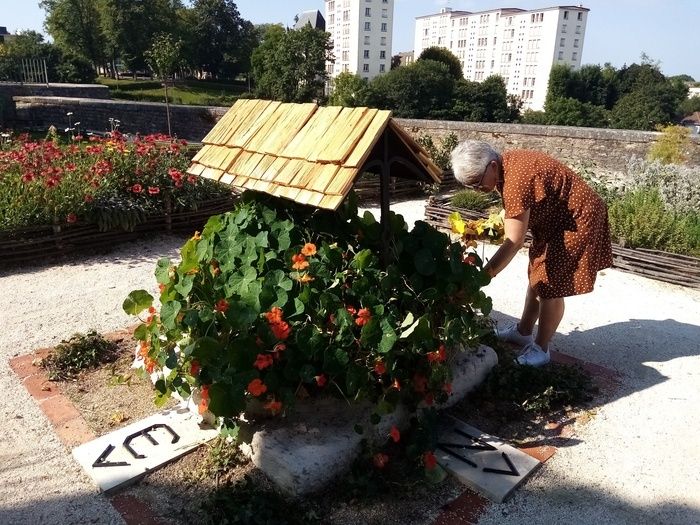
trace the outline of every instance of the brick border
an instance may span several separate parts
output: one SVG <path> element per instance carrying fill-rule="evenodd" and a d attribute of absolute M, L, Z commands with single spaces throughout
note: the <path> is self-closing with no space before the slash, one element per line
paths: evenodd
<path fill-rule="evenodd" d="M 69 449 L 97 438 L 70 399 L 63 393 L 57 383 L 49 381 L 46 372 L 38 366 L 40 360 L 48 355 L 53 348 L 43 348 L 28 354 L 11 358 L 9 365 L 52 424 L 61 442 Z M 468 488 L 454 500 L 443 507 L 438 517 L 431 525 L 475 525 L 483 512 L 492 503 L 486 498 Z M 164 522 L 153 513 L 146 502 L 131 494 L 116 494 L 111 496 L 106 495 L 107 499 L 128 525 L 164 525 Z M 588 363 L 571 356 L 552 350 L 552 362 L 560 364 L 578 365 L 590 374 L 602 389 L 611 390 L 620 385 L 620 375 L 616 372 L 596 364 Z M 573 425 L 575 421 L 551 422 L 545 425 L 545 430 L 553 436 L 567 440 L 574 436 Z M 548 445 L 529 447 L 519 447 L 522 451 L 544 463 L 556 453 L 556 447 Z M 132 336 L 135 326 L 104 334 L 105 338 L 112 341 Z"/>

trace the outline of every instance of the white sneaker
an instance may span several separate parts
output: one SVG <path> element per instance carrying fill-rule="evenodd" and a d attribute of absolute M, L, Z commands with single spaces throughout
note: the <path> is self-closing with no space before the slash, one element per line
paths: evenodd
<path fill-rule="evenodd" d="M 495 328 L 495 334 L 498 339 L 502 341 L 515 344 L 523 347 L 535 342 L 532 334 L 528 335 L 523 335 L 519 332 L 517 323 L 514 323 L 503 329 Z"/>
<path fill-rule="evenodd" d="M 524 348 L 522 354 L 517 357 L 515 361 L 519 364 L 528 366 L 539 367 L 549 363 L 551 358 L 549 350 L 544 350 L 536 343 L 533 342 Z"/>

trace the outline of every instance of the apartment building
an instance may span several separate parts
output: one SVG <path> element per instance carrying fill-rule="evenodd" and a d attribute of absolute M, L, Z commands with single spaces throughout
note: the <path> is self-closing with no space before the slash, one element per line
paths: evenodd
<path fill-rule="evenodd" d="M 575 69 L 580 67 L 589 9 L 580 6 L 557 6 L 534 10 L 526 10 L 515 8 L 503 8 L 479 12 L 455 11 L 450 8 L 443 8 L 439 13 L 416 18 L 414 49 L 415 56 L 419 56 L 424 49 L 434 46 L 447 48 L 458 57 L 462 65 L 465 78 L 472 81 L 481 81 L 492 75 L 501 75 L 504 79 L 509 93 L 521 97 L 525 109 L 541 110 L 544 105 L 552 65 L 565 64 Z"/>
<path fill-rule="evenodd" d="M 335 57 L 335 63 L 327 63 L 327 71 L 331 79 L 343 72 L 355 73 L 368 80 L 390 70 L 391 61 L 393 17 L 394 0 L 325 0 L 326 31 L 330 33 L 334 46 L 333 52 Z"/>

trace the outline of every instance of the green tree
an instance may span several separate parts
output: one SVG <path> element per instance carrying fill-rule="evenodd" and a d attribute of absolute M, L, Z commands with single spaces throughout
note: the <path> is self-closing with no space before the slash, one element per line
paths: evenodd
<path fill-rule="evenodd" d="M 182 41 L 174 38 L 168 34 L 162 33 L 155 36 L 151 48 L 145 52 L 146 60 L 149 66 L 157 77 L 163 80 L 168 130 L 168 135 L 172 135 L 171 128 L 169 103 L 168 94 L 168 81 L 172 75 L 176 72 L 180 65 L 181 61 L 181 55 Z"/>
<path fill-rule="evenodd" d="M 449 71 L 455 80 L 460 80 L 464 78 L 462 65 L 458 57 L 446 48 L 436 46 L 432 46 L 423 50 L 417 60 L 417 61 L 426 60 L 431 60 L 443 63 L 449 68 Z"/>
<path fill-rule="evenodd" d="M 329 105 L 336 105 L 350 107 L 366 106 L 366 100 L 368 92 L 368 84 L 363 78 L 358 75 L 347 72 L 343 72 L 333 79 L 333 91 L 330 96 L 329 101 Z"/>
<path fill-rule="evenodd" d="M 660 125 L 664 125 L 670 122 L 671 118 L 667 111 L 659 105 L 657 93 L 651 85 L 649 88 L 636 90 L 623 96 L 611 111 L 611 119 L 610 123 L 611 127 L 618 129 L 625 129 L 654 130 Z"/>
<path fill-rule="evenodd" d="M 480 122 L 512 122 L 518 118 L 522 102 L 516 97 L 509 98 L 503 77 L 497 76 L 491 76 L 481 82 L 474 82 L 463 79 L 456 83 L 453 99 L 454 103 L 452 108 L 453 118 L 460 120 Z"/>
<path fill-rule="evenodd" d="M 327 76 L 325 65 L 327 60 L 332 60 L 331 46 L 329 34 L 308 25 L 298 30 L 286 30 L 278 26 L 268 28 L 263 41 L 253 54 L 252 63 L 256 95 L 263 98 L 292 102 L 309 102 L 321 97 Z"/>
<path fill-rule="evenodd" d="M 700 112 L 700 95 L 695 95 L 695 96 L 687 98 L 680 103 L 678 107 L 678 111 L 677 116 L 681 119 L 696 112 Z"/>
<path fill-rule="evenodd" d="M 396 116 L 406 118 L 423 118 L 444 119 L 452 117 L 452 100 L 455 87 L 455 81 L 446 64 L 430 60 L 420 60 L 410 65 L 392 70 L 385 74 L 376 77 L 371 81 L 368 97 L 368 104 L 374 107 L 392 110 Z"/>
<path fill-rule="evenodd" d="M 44 24 L 47 31 L 59 48 L 70 55 L 83 58 L 89 60 L 95 69 L 105 62 L 105 41 L 100 23 L 101 19 L 98 2 L 94 0 L 41 0 L 38 5 L 47 12 Z"/>
<path fill-rule="evenodd" d="M 607 112 L 603 106 L 599 106 L 588 102 L 583 102 L 575 98 L 568 97 L 564 98 L 559 98 L 549 101 L 545 105 L 546 123 L 550 125 L 578 126 L 593 127 L 606 127 L 608 119 Z"/>

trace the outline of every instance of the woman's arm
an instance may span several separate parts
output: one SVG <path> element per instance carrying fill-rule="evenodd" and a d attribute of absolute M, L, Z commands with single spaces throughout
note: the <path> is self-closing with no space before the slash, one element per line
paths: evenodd
<path fill-rule="evenodd" d="M 528 226 L 530 211 L 529 209 L 515 217 L 505 219 L 504 223 L 505 239 L 503 243 L 494 255 L 484 267 L 485 271 L 493 278 L 504 269 L 523 245 Z"/>

